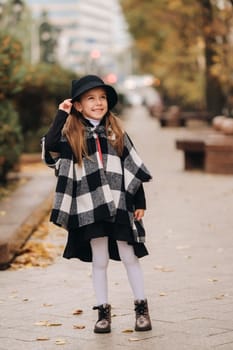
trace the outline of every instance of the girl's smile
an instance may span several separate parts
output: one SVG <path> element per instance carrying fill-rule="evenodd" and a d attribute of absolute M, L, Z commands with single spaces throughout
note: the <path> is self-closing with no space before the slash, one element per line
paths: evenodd
<path fill-rule="evenodd" d="M 77 110 L 82 113 L 84 117 L 97 120 L 101 120 L 107 112 L 108 110 L 108 104 L 106 91 L 102 88 L 95 88 L 88 91 L 81 96 L 79 101 L 74 101 L 74 105 Z"/>

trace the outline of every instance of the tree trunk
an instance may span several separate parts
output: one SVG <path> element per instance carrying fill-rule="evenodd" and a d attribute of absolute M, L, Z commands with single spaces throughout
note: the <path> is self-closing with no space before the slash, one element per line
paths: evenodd
<path fill-rule="evenodd" d="M 202 8 L 203 25 L 203 29 L 205 45 L 205 50 L 206 72 L 206 101 L 207 109 L 211 114 L 216 115 L 221 114 L 223 109 L 224 101 L 224 96 L 221 84 L 219 80 L 218 76 L 214 75 L 212 71 L 212 68 L 214 64 L 214 57 L 216 53 L 215 50 L 216 40 L 215 35 L 213 29 L 213 9 L 210 0 L 201 0 L 199 2 Z"/>

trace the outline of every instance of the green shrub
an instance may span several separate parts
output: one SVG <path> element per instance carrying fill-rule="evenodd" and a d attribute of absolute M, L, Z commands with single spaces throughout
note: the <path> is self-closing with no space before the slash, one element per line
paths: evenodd
<path fill-rule="evenodd" d="M 18 118 L 18 113 L 16 112 L 12 103 L 12 98 L 16 93 L 20 91 L 25 72 L 23 68 L 23 49 L 20 42 L 7 33 L 1 32 L 0 35 L 0 182 L 6 182 L 7 174 L 14 166 L 17 162 L 22 150 L 22 136 Z"/>
<path fill-rule="evenodd" d="M 0 108 L 0 182 L 2 183 L 6 182 L 7 177 L 7 173 L 12 169 L 17 162 L 22 151 L 22 136 L 18 118 L 18 114 L 15 110 L 13 106 L 11 101 L 3 100 L 5 101 L 1 101 Z"/>
<path fill-rule="evenodd" d="M 55 115 L 59 103 L 66 98 L 69 98 L 70 92 L 71 80 L 76 78 L 75 73 L 66 70 L 57 65 L 41 64 L 28 67 L 23 81 L 22 89 L 16 96 L 15 100 L 20 119 L 21 126 L 25 141 L 24 146 L 24 152 L 33 152 L 40 151 L 40 138 L 43 129 L 47 130 Z"/>
<path fill-rule="evenodd" d="M 0 99 L 3 99 L 11 97 L 16 93 L 20 91 L 25 72 L 23 68 L 23 49 L 21 43 L 10 35 L 6 33 L 0 33 Z"/>

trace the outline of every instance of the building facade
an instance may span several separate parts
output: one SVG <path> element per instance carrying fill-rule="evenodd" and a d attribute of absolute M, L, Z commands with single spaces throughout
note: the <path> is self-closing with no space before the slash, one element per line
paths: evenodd
<path fill-rule="evenodd" d="M 49 0 L 25 0 L 31 9 L 36 25 L 39 26 L 41 19 L 41 13 L 45 11 L 51 24 L 59 29 L 57 52 L 58 61 L 64 66 L 73 70 L 80 74 L 93 73 L 104 75 L 110 74 L 115 75 L 120 79 L 124 75 L 130 73 L 131 67 L 131 61 L 130 52 L 131 40 L 124 17 L 121 10 L 118 0 Z M 35 56 L 37 51 L 35 50 Z"/>

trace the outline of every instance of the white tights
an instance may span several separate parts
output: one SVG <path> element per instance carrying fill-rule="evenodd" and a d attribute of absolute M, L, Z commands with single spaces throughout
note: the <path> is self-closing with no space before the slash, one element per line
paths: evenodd
<path fill-rule="evenodd" d="M 109 261 L 108 244 L 108 237 L 102 237 L 94 239 L 90 241 L 92 250 L 93 260 L 92 267 L 92 271 L 93 285 L 96 296 L 97 302 L 97 306 L 108 302 L 108 292 L 107 273 L 107 269 Z M 139 260 L 134 253 L 133 247 L 126 242 L 122 241 L 117 241 L 119 255 L 126 269 L 129 282 L 135 299 L 145 299 L 144 290 L 144 285 L 143 276 Z"/>

